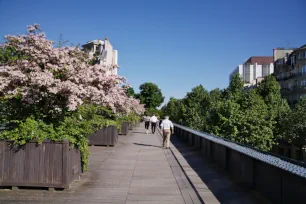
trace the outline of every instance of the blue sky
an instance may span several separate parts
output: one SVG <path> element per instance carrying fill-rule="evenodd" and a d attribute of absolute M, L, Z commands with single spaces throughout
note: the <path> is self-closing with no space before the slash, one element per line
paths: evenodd
<path fill-rule="evenodd" d="M 172 96 L 181 98 L 196 85 L 202 84 L 206 89 L 225 88 L 228 84 L 228 76 L 235 67 L 251 56 L 272 56 L 272 49 L 278 47 L 298 47 L 306 43 L 306 1 L 302 0 L 231 0 L 129 0 L 114 0 L 110 1 L 98 0 L 73 0 L 52 0 L 47 1 L 39 0 L 0 0 L 0 36 L 24 33 L 26 26 L 35 23 L 39 23 L 49 39 L 57 41 L 60 35 L 66 40 L 76 44 L 95 39 L 102 39 L 108 36 L 115 49 L 119 51 L 119 74 L 125 76 L 137 92 L 140 83 L 151 82 L 158 84 L 166 98 Z"/>

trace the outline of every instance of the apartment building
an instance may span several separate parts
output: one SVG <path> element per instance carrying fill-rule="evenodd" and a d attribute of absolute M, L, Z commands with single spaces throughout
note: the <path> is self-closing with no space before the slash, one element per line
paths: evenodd
<path fill-rule="evenodd" d="M 96 40 L 90 41 L 83 45 L 82 46 L 84 51 L 88 53 L 90 58 L 94 58 L 95 56 L 96 62 L 97 64 L 101 64 L 105 66 L 109 69 L 108 74 L 111 75 L 117 75 L 117 69 L 119 68 L 118 61 L 118 51 L 113 49 L 113 47 L 107 37 L 105 40 Z"/>
<path fill-rule="evenodd" d="M 237 66 L 234 70 L 230 75 L 230 81 L 232 77 L 238 73 L 243 81 L 246 87 L 250 87 L 255 85 L 259 83 L 264 77 L 273 73 L 274 71 L 273 57 L 271 56 L 255 56 L 251 57 L 246 61 L 242 64 Z"/>
<path fill-rule="evenodd" d="M 289 105 L 293 107 L 298 101 L 301 98 L 306 96 L 306 45 L 304 45 L 299 48 L 295 49 L 274 49 L 275 59 L 274 65 L 275 67 L 275 76 L 279 83 L 281 87 L 281 93 L 283 97 L 287 99 Z"/>
<path fill-rule="evenodd" d="M 274 68 L 275 66 L 274 74 L 280 85 L 282 97 L 287 99 L 288 102 L 291 107 L 294 107 L 298 100 L 306 95 L 306 45 L 304 45 L 299 48 L 292 48 L 288 49 L 282 48 L 277 48 L 273 50 L 274 60 Z M 274 152 L 280 155 L 288 157 L 294 159 L 306 162 L 306 146 L 305 141 L 301 141 L 297 140 L 292 143 L 281 140 L 278 146 L 274 147 L 273 153 Z"/>

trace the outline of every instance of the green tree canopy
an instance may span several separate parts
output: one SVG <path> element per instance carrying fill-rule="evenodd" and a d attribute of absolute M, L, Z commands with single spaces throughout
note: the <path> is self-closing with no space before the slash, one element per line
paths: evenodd
<path fill-rule="evenodd" d="M 149 82 L 148 82 L 141 85 L 140 84 L 139 90 L 140 88 L 140 93 L 136 95 L 136 98 L 140 99 L 141 103 L 144 104 L 146 109 L 150 109 L 154 108 L 155 109 L 161 105 L 163 103 L 164 99 L 164 98 L 161 91 L 156 84 Z"/>
<path fill-rule="evenodd" d="M 259 85 L 256 89 L 257 93 L 262 97 L 266 104 L 268 109 L 267 119 L 276 121 L 275 122 L 273 128 L 274 134 L 276 135 L 280 135 L 280 129 L 282 129 L 282 127 L 280 127 L 280 119 L 289 112 L 291 112 L 290 108 L 287 101 L 281 97 L 280 89 L 280 85 L 279 84 L 276 80 L 274 76 L 270 75 L 269 75 L 265 77 L 265 78 Z"/>
<path fill-rule="evenodd" d="M 130 97 L 135 96 L 135 92 L 133 88 L 131 87 L 130 86 L 127 90 L 127 92 L 126 92 L 128 97 Z"/>
<path fill-rule="evenodd" d="M 231 79 L 230 82 L 228 89 L 230 92 L 235 93 L 239 93 L 243 90 L 244 84 L 244 83 L 241 79 L 239 74 L 234 75 Z"/>
<path fill-rule="evenodd" d="M 198 130 L 208 132 L 225 138 L 237 142 L 252 146 L 261 150 L 270 150 L 274 144 L 276 144 L 280 136 L 277 124 L 280 118 L 285 112 L 290 111 L 287 102 L 281 98 L 279 85 L 273 77 L 269 76 L 265 78 L 257 88 L 249 89 L 245 89 L 243 82 L 238 74 L 231 79 L 229 86 L 225 90 L 215 89 L 209 92 L 201 85 L 193 88 L 191 92 L 188 92 L 184 98 L 179 100 L 171 98 L 167 105 L 162 108 L 163 113 L 168 114 L 175 122 Z"/>
<path fill-rule="evenodd" d="M 182 111 L 182 115 L 184 123 L 184 125 L 188 126 L 192 128 L 197 129 L 204 131 L 206 130 L 206 121 L 208 110 L 210 106 L 210 102 L 209 95 L 208 91 L 201 85 L 198 86 L 194 88 L 193 88 L 191 92 L 188 92 L 186 96 L 183 100 L 184 108 Z"/>
<path fill-rule="evenodd" d="M 294 142 L 300 144 L 305 144 L 306 142 L 306 98 L 302 98 L 299 102 L 296 107 L 291 111 L 293 112 L 290 111 L 283 115 L 283 116 L 280 120 L 280 132 L 281 136 L 290 142 Z"/>
<path fill-rule="evenodd" d="M 182 105 L 183 105 L 181 100 L 171 97 L 168 103 L 162 107 L 161 111 L 163 116 L 169 115 L 170 119 L 178 123 L 183 124 L 182 117 Z"/>

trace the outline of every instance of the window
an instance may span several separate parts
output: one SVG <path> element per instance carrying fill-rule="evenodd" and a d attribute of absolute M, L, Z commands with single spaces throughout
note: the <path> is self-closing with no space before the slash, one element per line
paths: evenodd
<path fill-rule="evenodd" d="M 306 49 L 304 52 L 304 57 L 306 60 Z"/>
<path fill-rule="evenodd" d="M 262 65 L 262 77 L 264 77 L 270 74 L 269 73 L 270 69 L 269 71 L 270 66 L 268 65 Z"/>
<path fill-rule="evenodd" d="M 298 58 L 301 59 L 303 58 L 303 52 L 299 52 L 298 54 Z"/>
<path fill-rule="evenodd" d="M 283 59 L 279 59 L 277 62 L 277 64 L 282 65 L 283 63 Z"/>
<path fill-rule="evenodd" d="M 295 56 L 291 57 L 291 65 L 295 65 L 295 57 L 293 57 Z"/>
<path fill-rule="evenodd" d="M 301 86 L 306 86 L 306 80 L 301 80 Z"/>
<path fill-rule="evenodd" d="M 302 75 L 306 75 L 306 65 L 303 65 L 302 68 Z"/>

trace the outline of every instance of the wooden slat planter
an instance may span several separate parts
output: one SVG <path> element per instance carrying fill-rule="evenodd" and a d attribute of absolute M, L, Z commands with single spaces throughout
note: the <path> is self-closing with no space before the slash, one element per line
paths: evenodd
<path fill-rule="evenodd" d="M 129 130 L 132 130 L 133 128 L 133 123 L 131 122 L 127 123 L 129 124 Z"/>
<path fill-rule="evenodd" d="M 12 146 L 12 142 L 8 141 L 0 141 L 0 186 L 25 187 L 36 187 L 59 188 L 69 188 L 69 186 L 73 180 L 78 179 L 81 173 L 81 158 L 79 150 L 70 146 L 69 141 L 57 142 L 43 142 L 41 145 L 34 141 L 30 142 L 19 148 L 15 146 Z"/>
<path fill-rule="evenodd" d="M 117 143 L 118 139 L 118 131 L 116 126 L 112 125 L 109 126 L 101 129 L 96 132 L 95 133 L 88 136 L 89 144 L 90 145 L 107 145 L 113 146 Z"/>
<path fill-rule="evenodd" d="M 119 134 L 123 135 L 127 135 L 128 134 L 129 126 L 128 122 L 123 122 L 121 125 L 121 130 Z"/>

